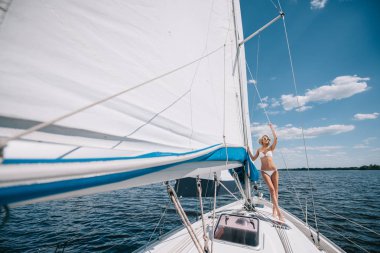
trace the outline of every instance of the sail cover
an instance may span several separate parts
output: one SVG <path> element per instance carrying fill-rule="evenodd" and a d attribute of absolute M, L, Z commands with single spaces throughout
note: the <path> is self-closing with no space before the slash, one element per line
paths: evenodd
<path fill-rule="evenodd" d="M 248 115 L 245 68 L 240 68 L 233 76 L 232 69 L 236 54 L 237 42 L 243 38 L 239 2 L 230 0 L 216 1 L 209 0 L 183 1 L 170 0 L 160 1 L 144 0 L 120 1 L 14 0 L 4 6 L 0 27 L 0 138 L 6 145 L 3 149 L 3 162 L 0 166 L 0 204 L 7 204 L 39 200 L 130 187 L 241 166 L 246 160 L 246 148 L 251 139 L 248 127 Z M 78 112 L 14 140 L 7 141 L 12 137 L 44 122 L 48 122 L 76 111 Z M 245 66 L 243 49 L 238 60 L 240 66 Z M 90 105 L 86 110 L 77 110 Z"/>

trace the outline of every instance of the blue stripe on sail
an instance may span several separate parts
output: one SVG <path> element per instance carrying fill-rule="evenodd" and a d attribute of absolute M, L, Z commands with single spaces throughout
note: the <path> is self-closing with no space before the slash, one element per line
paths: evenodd
<path fill-rule="evenodd" d="M 60 163 L 83 162 L 89 162 L 104 161 L 125 160 L 136 159 L 147 158 L 162 157 L 175 156 L 179 156 L 191 154 L 203 151 L 222 144 L 216 144 L 205 148 L 187 152 L 182 153 L 164 152 L 154 152 L 141 155 L 137 156 L 123 157 L 111 157 L 89 158 L 75 158 L 53 159 L 4 159 L 2 163 L 5 164 L 20 164 L 43 163 Z"/>
<path fill-rule="evenodd" d="M 163 170 L 173 166 L 185 163 L 204 161 L 224 161 L 227 159 L 225 147 L 223 147 L 204 155 L 187 161 L 179 162 L 166 165 L 141 169 L 133 171 L 98 176 L 87 178 L 81 178 L 40 184 L 17 186 L 0 188 L 0 205 L 4 205 L 48 196 L 73 191 L 120 182 L 140 176 Z M 241 147 L 228 147 L 227 152 L 229 161 L 239 161 L 243 163 L 247 159 L 247 154 L 245 149 Z"/>

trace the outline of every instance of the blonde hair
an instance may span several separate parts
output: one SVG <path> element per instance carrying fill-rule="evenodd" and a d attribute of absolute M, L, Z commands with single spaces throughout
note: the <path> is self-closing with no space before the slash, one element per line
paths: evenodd
<path fill-rule="evenodd" d="M 268 135 L 263 135 L 258 141 L 260 145 L 263 145 L 262 139 L 266 136 L 270 142 L 270 140 L 271 140 Z"/>

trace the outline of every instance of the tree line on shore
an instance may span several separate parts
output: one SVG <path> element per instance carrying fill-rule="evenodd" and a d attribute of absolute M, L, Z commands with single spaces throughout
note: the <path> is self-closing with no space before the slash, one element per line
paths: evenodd
<path fill-rule="evenodd" d="M 366 165 L 358 167 L 345 167 L 325 168 L 309 168 L 309 170 L 318 171 L 321 170 L 380 170 L 380 165 L 372 164 L 368 165 Z M 308 170 L 307 168 L 294 168 L 292 169 L 288 169 L 294 171 L 299 171 Z"/>

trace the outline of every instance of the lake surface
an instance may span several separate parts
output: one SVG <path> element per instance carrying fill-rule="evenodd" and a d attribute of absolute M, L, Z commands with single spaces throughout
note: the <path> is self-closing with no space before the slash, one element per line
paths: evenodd
<path fill-rule="evenodd" d="M 165 187 L 162 183 L 149 186 L 129 189 L 64 200 L 47 202 L 14 208 L 10 210 L 10 218 L 0 229 L 0 252 L 130 252 L 156 239 L 161 235 L 175 228 L 181 226 L 181 222 L 168 198 Z M 313 185 L 315 205 L 319 230 L 327 237 L 348 252 L 380 252 L 380 237 L 375 234 L 347 221 L 331 212 L 341 215 L 380 233 L 380 171 L 313 171 L 309 173 L 305 171 L 280 171 L 280 205 L 292 213 L 304 220 L 299 203 L 304 208 L 308 200 L 308 215 L 310 223 L 314 224 L 313 208 L 311 200 L 309 178 Z M 197 198 L 182 198 L 181 202 L 191 220 L 195 220 L 199 213 Z M 218 207 L 234 201 L 231 196 L 219 196 L 217 201 Z M 207 212 L 212 204 L 212 198 L 205 198 L 204 203 Z M 161 215 L 165 209 L 167 210 L 161 225 L 155 229 Z M 266 187 L 262 182 L 262 188 L 265 198 L 269 197 Z"/>

